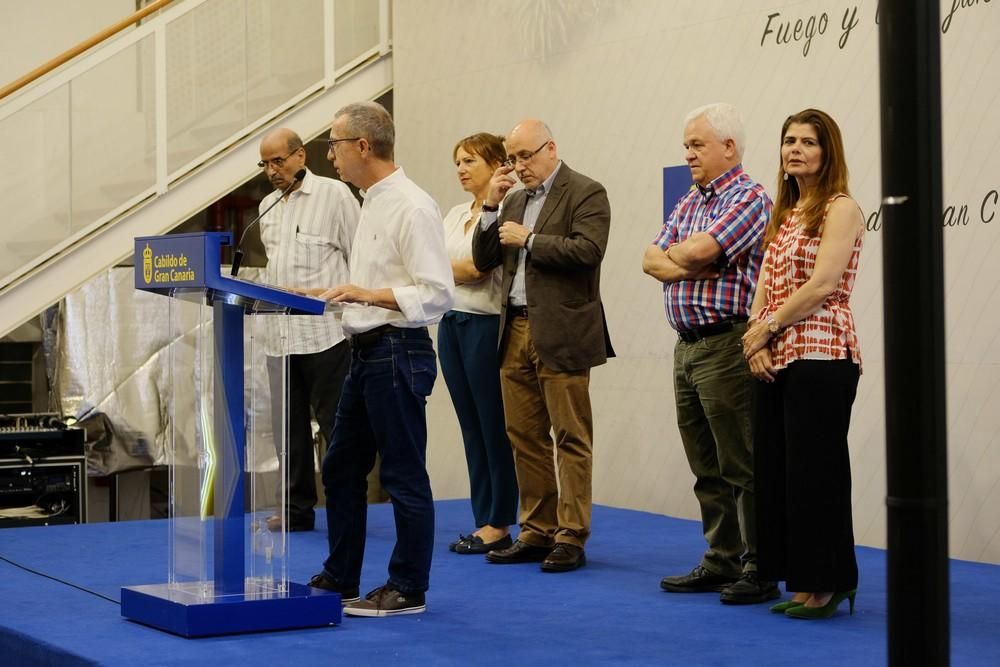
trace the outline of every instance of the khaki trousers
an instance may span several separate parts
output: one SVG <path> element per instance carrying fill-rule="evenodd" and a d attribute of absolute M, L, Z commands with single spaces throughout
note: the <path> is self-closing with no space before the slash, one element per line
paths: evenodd
<path fill-rule="evenodd" d="M 507 433 L 512 445 L 519 490 L 521 540 L 535 546 L 550 546 L 554 543 L 567 543 L 582 547 L 590 534 L 593 424 L 589 392 L 589 369 L 562 373 L 546 368 L 539 358 L 531 340 L 528 318 L 514 317 L 508 321 L 500 374 Z"/>

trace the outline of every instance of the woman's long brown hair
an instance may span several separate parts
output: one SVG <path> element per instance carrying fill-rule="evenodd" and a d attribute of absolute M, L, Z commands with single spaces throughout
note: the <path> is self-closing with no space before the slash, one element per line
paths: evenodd
<path fill-rule="evenodd" d="M 828 198 L 839 193 L 849 194 L 848 183 L 849 177 L 840 129 L 835 121 L 823 111 L 810 108 L 789 116 L 781 128 L 781 143 L 791 124 L 808 124 L 814 127 L 822 153 L 822 165 L 819 172 L 817 185 L 801 208 L 798 222 L 808 236 L 816 236 L 824 219 Z M 779 148 L 778 188 L 771 217 L 765 232 L 764 243 L 765 248 L 773 240 L 785 219 L 794 207 L 800 196 L 798 184 L 795 178 L 784 179 L 784 171 Z"/>

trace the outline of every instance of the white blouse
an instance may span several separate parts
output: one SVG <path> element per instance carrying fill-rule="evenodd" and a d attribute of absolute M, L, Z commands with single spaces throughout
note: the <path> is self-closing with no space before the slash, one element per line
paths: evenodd
<path fill-rule="evenodd" d="M 453 310 L 470 313 L 495 315 L 500 313 L 502 272 L 502 267 L 497 267 L 484 279 L 478 282 L 456 285 Z M 466 223 L 470 220 L 472 202 L 454 206 L 443 219 L 446 249 L 450 260 L 472 259 L 472 241 L 475 225 L 471 224 L 466 232 Z"/>

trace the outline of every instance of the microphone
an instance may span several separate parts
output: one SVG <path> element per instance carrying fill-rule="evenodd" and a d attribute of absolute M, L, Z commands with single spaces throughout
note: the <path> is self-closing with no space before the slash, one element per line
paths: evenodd
<path fill-rule="evenodd" d="M 242 243 L 248 231 L 255 225 L 272 209 L 290 193 L 297 183 L 303 180 L 306 174 L 306 169 L 302 168 L 295 173 L 292 181 L 276 200 L 245 227 L 235 248 L 233 256 L 233 260 L 230 275 L 236 277 L 243 257 L 241 247 Z"/>

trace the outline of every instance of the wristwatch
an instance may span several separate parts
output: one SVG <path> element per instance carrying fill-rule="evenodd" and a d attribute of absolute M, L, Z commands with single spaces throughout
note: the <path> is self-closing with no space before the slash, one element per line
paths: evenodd
<path fill-rule="evenodd" d="M 775 319 L 773 314 L 767 316 L 766 322 L 767 328 L 769 332 L 773 335 L 777 334 L 781 331 L 781 327 Z"/>
<path fill-rule="evenodd" d="M 489 205 L 484 199 L 481 205 L 481 210 L 487 212 L 497 212 L 499 209 L 499 205 Z"/>

